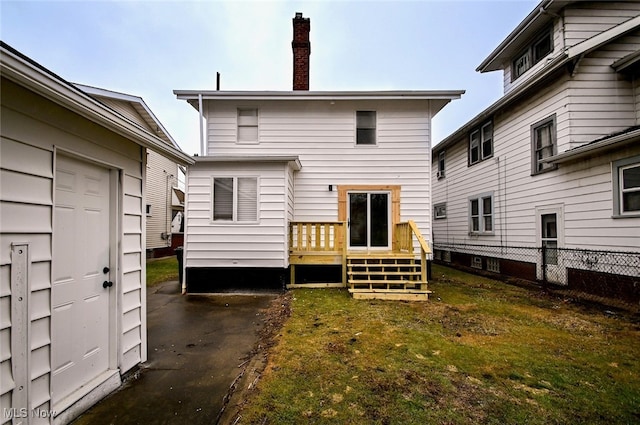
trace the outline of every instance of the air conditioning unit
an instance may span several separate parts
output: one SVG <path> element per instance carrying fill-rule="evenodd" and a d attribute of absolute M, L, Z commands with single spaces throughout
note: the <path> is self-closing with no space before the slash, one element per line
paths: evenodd
<path fill-rule="evenodd" d="M 442 171 L 437 171 L 437 179 L 441 179 L 445 177 L 445 173 L 443 169 Z"/>

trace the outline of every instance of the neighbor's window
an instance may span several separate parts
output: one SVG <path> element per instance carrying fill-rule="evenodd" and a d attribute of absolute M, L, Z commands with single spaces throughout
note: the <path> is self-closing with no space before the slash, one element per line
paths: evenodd
<path fill-rule="evenodd" d="M 237 109 L 238 138 L 237 136 L 238 143 L 258 143 L 258 110 L 254 108 L 255 109 Z"/>
<path fill-rule="evenodd" d="M 516 57 L 513 61 L 512 66 L 512 81 L 518 78 L 531 68 L 533 66 L 553 51 L 552 28 L 547 28 L 530 44 L 522 51 Z"/>
<path fill-rule="evenodd" d="M 434 218 L 437 219 L 442 219 L 446 218 L 446 203 L 442 203 L 438 204 L 434 204 Z"/>
<path fill-rule="evenodd" d="M 257 178 L 253 177 L 216 177 L 213 181 L 213 220 L 218 221 L 241 222 L 256 222 L 258 218 L 257 197 Z"/>
<path fill-rule="evenodd" d="M 152 205 L 150 204 L 146 204 L 146 214 L 147 216 L 151 216 L 152 214 Z"/>
<path fill-rule="evenodd" d="M 356 111 L 356 144 L 361 145 L 376 145 L 376 111 Z"/>
<path fill-rule="evenodd" d="M 437 179 L 441 179 L 445 177 L 445 151 L 443 151 L 439 153 L 438 160 L 438 164 Z"/>
<path fill-rule="evenodd" d="M 469 203 L 469 229 L 471 233 L 488 233 L 493 232 L 493 194 L 487 194 L 474 198 L 470 198 Z"/>
<path fill-rule="evenodd" d="M 493 156 L 493 126 L 492 122 L 487 122 L 475 129 L 470 133 L 469 148 L 469 166 L 489 158 Z"/>
<path fill-rule="evenodd" d="M 612 169 L 613 173 L 614 199 L 614 216 L 621 217 L 636 217 L 640 216 L 640 156 L 614 161 Z"/>
<path fill-rule="evenodd" d="M 557 168 L 556 164 L 545 163 L 541 161 L 554 155 L 557 153 L 556 130 L 556 119 L 555 114 L 535 124 L 531 127 L 532 147 L 532 175 L 552 170 Z"/>

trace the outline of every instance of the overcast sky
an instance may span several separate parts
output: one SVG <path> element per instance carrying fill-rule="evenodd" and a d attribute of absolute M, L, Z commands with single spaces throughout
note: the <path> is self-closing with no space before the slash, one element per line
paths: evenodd
<path fill-rule="evenodd" d="M 199 153 L 198 113 L 185 102 L 176 100 L 173 89 L 214 90 L 217 72 L 221 72 L 221 90 L 292 90 L 292 19 L 297 11 L 311 19 L 311 51 L 310 90 L 467 90 L 465 95 L 446 106 L 433 120 L 433 144 L 439 142 L 502 96 L 502 72 L 480 74 L 474 70 L 494 49 L 538 4 L 539 0 L 464 0 L 378 1 L 373 0 L 257 1 L 229 1 L 215 0 L 193 1 L 116 1 L 0 0 L 0 34 L 3 41 L 68 81 L 140 96 L 187 154 Z"/>

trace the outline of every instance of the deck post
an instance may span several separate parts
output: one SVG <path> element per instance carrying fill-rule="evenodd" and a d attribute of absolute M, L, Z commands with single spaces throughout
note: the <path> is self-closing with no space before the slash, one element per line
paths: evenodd
<path fill-rule="evenodd" d="M 343 222 L 342 226 L 341 226 L 343 234 L 342 253 L 342 283 L 346 288 L 347 282 L 347 259 L 348 237 L 348 231 L 347 226 L 348 226 L 347 222 Z"/>

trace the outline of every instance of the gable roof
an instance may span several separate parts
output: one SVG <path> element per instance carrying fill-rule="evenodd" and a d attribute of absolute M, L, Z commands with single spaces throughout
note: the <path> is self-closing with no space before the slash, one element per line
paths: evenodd
<path fill-rule="evenodd" d="M 177 149 L 181 149 L 177 143 L 154 114 L 141 97 L 86 85 L 74 83 L 75 86 L 98 100 L 107 99 L 111 99 L 127 103 L 140 115 L 148 128 L 155 129 L 156 136 Z"/>
<path fill-rule="evenodd" d="M 194 160 L 189 156 L 175 147 L 167 144 L 160 138 L 154 135 L 110 108 L 99 102 L 77 87 L 21 53 L 0 40 L 0 73 L 2 77 L 6 78 L 27 89 L 71 111 L 136 143 L 141 146 L 152 150 L 182 165 L 194 164 Z"/>

